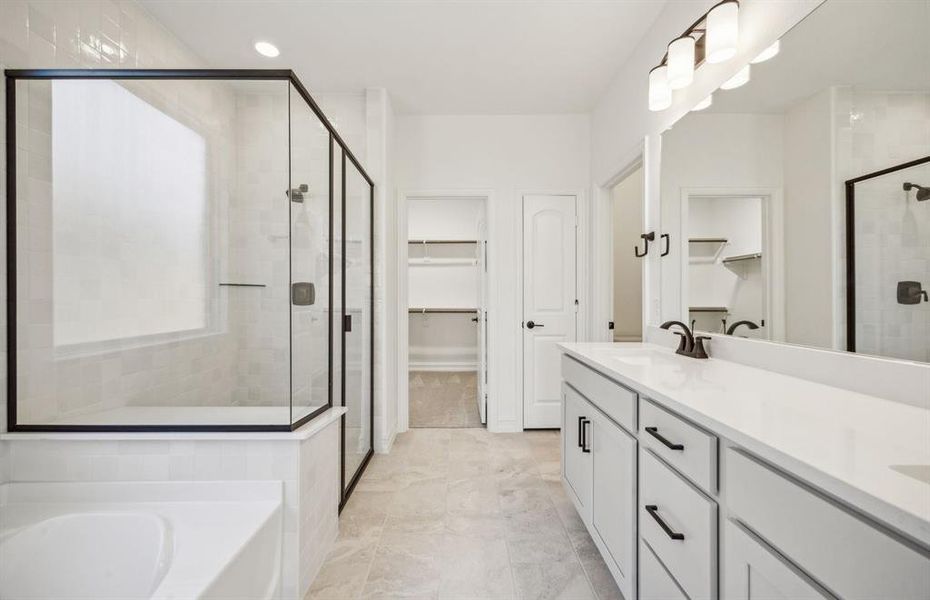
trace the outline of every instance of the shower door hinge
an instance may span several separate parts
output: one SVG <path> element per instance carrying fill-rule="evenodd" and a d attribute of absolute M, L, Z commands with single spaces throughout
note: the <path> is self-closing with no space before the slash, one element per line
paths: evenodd
<path fill-rule="evenodd" d="M 344 323 L 344 332 L 348 333 L 352 331 L 352 315 L 344 315 L 343 319 Z"/>

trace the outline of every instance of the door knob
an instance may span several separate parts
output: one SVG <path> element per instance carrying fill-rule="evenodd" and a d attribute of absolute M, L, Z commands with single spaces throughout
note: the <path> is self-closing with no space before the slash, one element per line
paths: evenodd
<path fill-rule="evenodd" d="M 531 320 L 526 323 L 526 327 L 529 329 L 533 329 L 536 327 L 544 327 L 544 325 L 540 323 L 535 323 L 535 322 Z"/>

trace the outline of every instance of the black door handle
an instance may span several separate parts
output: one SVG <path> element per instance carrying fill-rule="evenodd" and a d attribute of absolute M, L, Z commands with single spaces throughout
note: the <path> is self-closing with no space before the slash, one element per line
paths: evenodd
<path fill-rule="evenodd" d="M 670 252 L 670 235 L 666 233 L 660 236 L 665 242 L 665 249 L 661 252 L 660 256 L 667 256 Z"/>
<path fill-rule="evenodd" d="M 684 450 L 684 445 L 670 442 L 667 438 L 658 433 L 658 427 L 646 427 L 645 431 L 661 442 L 664 445 L 671 450 L 682 451 Z"/>
<path fill-rule="evenodd" d="M 473 322 L 477 323 L 479 320 L 479 318 L 477 317 L 472 317 L 471 320 L 471 322 Z"/>
<path fill-rule="evenodd" d="M 684 540 L 685 538 L 684 534 L 676 532 L 669 527 L 659 515 L 657 505 L 645 505 L 645 508 L 654 519 L 669 537 L 674 540 Z"/>
<path fill-rule="evenodd" d="M 591 451 L 587 444 L 587 430 L 585 425 L 592 422 L 584 417 L 581 426 L 581 434 L 582 432 L 581 441 L 581 447 L 583 453 L 590 453 Z"/>
<path fill-rule="evenodd" d="M 578 418 L 578 434 L 577 436 L 578 444 L 577 444 L 579 448 L 583 448 L 583 428 L 585 417 L 580 415 Z"/>
<path fill-rule="evenodd" d="M 531 329 L 533 329 L 537 327 L 544 327 L 544 325 L 540 323 L 537 323 L 531 320 L 526 322 L 526 328 Z"/>

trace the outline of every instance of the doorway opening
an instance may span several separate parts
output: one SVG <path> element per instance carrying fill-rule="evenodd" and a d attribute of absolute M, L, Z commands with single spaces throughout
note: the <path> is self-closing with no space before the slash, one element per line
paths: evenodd
<path fill-rule="evenodd" d="M 487 238 L 486 197 L 414 197 L 407 201 L 408 259 L 408 423 L 410 428 L 480 428 L 487 422 Z"/>
<path fill-rule="evenodd" d="M 609 193 L 611 253 L 610 285 L 611 309 L 608 329 L 611 333 L 610 342 L 641 342 L 643 331 L 643 291 L 644 265 L 643 258 L 636 256 L 634 249 L 641 240 L 644 223 L 644 191 L 643 168 L 639 165 L 611 188 Z"/>

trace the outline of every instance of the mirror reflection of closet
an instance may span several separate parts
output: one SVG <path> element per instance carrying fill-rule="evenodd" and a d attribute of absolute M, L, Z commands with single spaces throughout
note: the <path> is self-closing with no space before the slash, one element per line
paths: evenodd
<path fill-rule="evenodd" d="M 691 329 L 757 338 L 766 338 L 765 297 L 768 286 L 763 251 L 763 198 L 755 196 L 695 196 L 688 197 L 688 237 L 687 294 Z"/>

